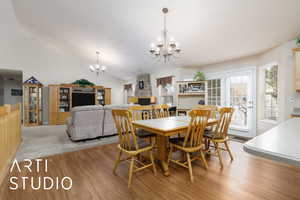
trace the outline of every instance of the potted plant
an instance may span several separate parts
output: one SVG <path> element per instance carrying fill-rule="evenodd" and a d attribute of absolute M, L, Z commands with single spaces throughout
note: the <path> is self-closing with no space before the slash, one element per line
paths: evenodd
<path fill-rule="evenodd" d="M 300 37 L 296 39 L 296 43 L 299 47 L 300 46 Z"/>
<path fill-rule="evenodd" d="M 195 80 L 193 81 L 203 81 L 207 78 L 205 78 L 205 74 L 203 72 L 197 71 L 199 72 L 196 72 L 193 79 Z"/>
<path fill-rule="evenodd" d="M 81 79 L 79 80 L 75 80 L 77 81 L 73 82 L 73 84 L 77 84 L 81 87 L 92 86 L 96 85 L 95 84 L 85 79 Z"/>

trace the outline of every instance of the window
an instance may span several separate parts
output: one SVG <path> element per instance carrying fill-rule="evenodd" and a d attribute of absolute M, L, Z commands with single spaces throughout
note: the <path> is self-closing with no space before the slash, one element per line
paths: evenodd
<path fill-rule="evenodd" d="M 132 84 L 125 84 L 124 87 L 124 93 L 125 99 L 125 103 L 130 103 L 129 100 L 133 95 L 133 88 Z"/>
<path fill-rule="evenodd" d="M 207 88 L 208 94 L 208 100 L 207 104 L 210 105 L 214 105 L 221 106 L 221 79 L 211 79 L 213 80 L 208 80 L 208 84 Z"/>
<path fill-rule="evenodd" d="M 168 84 L 164 86 L 160 85 L 158 87 L 159 95 L 160 99 L 160 103 L 163 104 L 168 104 L 173 105 L 173 99 L 174 91 L 174 87 L 170 84 Z"/>
<path fill-rule="evenodd" d="M 162 104 L 166 104 L 173 105 L 173 102 L 174 88 L 172 84 L 173 76 L 167 76 L 169 77 L 164 77 L 156 79 L 157 87 L 158 91 L 159 103 Z"/>
<path fill-rule="evenodd" d="M 278 65 L 271 65 L 265 68 L 264 81 L 265 86 L 264 91 L 264 103 L 265 101 L 264 108 L 264 117 L 266 120 L 270 120 L 277 121 L 278 119 Z"/>

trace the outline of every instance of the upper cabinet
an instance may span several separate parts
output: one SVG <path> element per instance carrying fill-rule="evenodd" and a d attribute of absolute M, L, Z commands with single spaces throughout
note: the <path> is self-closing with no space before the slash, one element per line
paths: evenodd
<path fill-rule="evenodd" d="M 295 60 L 295 69 L 296 67 L 295 74 L 295 83 L 296 89 L 299 93 L 300 91 L 300 48 L 296 48 L 295 50 L 294 48 Z"/>

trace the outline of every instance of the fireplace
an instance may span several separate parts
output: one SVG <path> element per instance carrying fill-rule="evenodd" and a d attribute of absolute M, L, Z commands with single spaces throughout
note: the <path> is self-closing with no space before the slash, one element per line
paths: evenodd
<path fill-rule="evenodd" d="M 150 105 L 151 103 L 151 99 L 149 96 L 148 98 L 144 97 L 145 98 L 138 98 L 138 104 L 140 105 L 144 105 L 142 106 L 146 105 Z"/>
<path fill-rule="evenodd" d="M 138 97 L 151 97 L 152 95 L 152 90 L 151 83 L 150 74 L 141 74 L 137 76 L 135 87 L 135 96 Z"/>

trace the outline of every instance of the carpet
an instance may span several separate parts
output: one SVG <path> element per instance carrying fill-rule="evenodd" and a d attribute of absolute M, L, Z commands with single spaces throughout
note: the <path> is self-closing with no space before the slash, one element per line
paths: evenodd
<path fill-rule="evenodd" d="M 79 142 L 74 142 L 70 140 L 66 132 L 66 125 L 62 125 L 58 126 L 47 126 L 25 127 L 22 128 L 22 142 L 20 147 L 17 153 L 16 157 L 19 162 L 25 159 L 34 159 L 43 157 L 51 155 L 60 154 L 65 152 L 69 152 L 76 151 L 88 148 L 99 146 L 106 144 L 114 143 L 118 141 L 118 137 L 116 136 L 97 139 Z"/>

